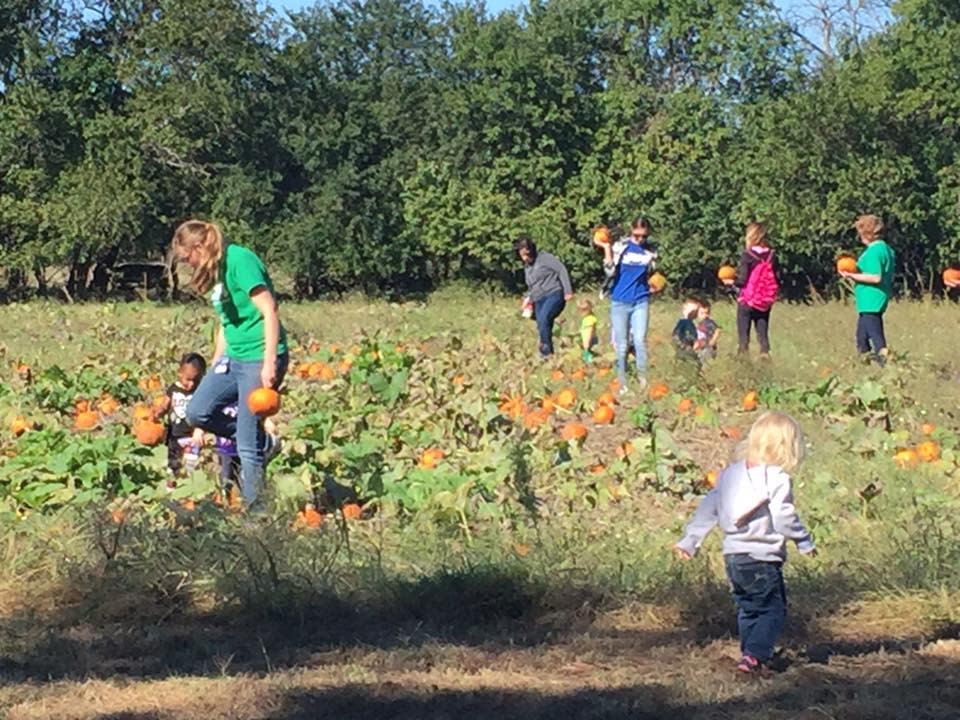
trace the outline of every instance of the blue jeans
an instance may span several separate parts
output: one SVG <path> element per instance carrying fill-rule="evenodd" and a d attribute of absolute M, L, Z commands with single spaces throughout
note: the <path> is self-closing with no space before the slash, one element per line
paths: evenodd
<path fill-rule="evenodd" d="M 758 561 L 745 554 L 725 555 L 726 571 L 731 584 L 732 594 L 738 608 L 738 626 L 742 654 L 751 656 L 764 663 L 772 658 L 775 644 L 784 626 L 787 606 L 786 594 L 782 573 L 782 563 Z"/>
<path fill-rule="evenodd" d="M 260 419 L 250 411 L 246 402 L 250 393 L 261 386 L 260 375 L 263 361 L 237 361 L 224 356 L 205 375 L 196 390 L 186 410 L 186 417 L 191 426 L 199 427 L 220 437 L 235 438 L 241 465 L 241 493 L 247 507 L 253 507 L 262 492 L 264 480 L 264 456 L 266 437 Z M 277 357 L 277 376 L 275 384 L 278 388 L 284 378 L 289 357 L 285 354 Z M 234 404 L 238 407 L 235 419 L 224 412 L 224 408 Z"/>
<path fill-rule="evenodd" d="M 562 291 L 550 294 L 538 300 L 534 304 L 535 317 L 538 329 L 539 339 L 539 349 L 541 357 L 546 357 L 554 353 L 552 334 L 554 322 L 564 309 L 566 303 Z"/>
<path fill-rule="evenodd" d="M 633 303 L 612 301 L 610 315 L 620 387 L 626 387 L 627 380 L 626 375 L 628 339 L 632 333 L 637 371 L 641 377 L 646 373 L 647 359 L 645 341 L 649 317 L 649 302 L 647 298 Z"/>
<path fill-rule="evenodd" d="M 856 339 L 857 351 L 862 354 L 871 351 L 871 344 L 874 357 L 879 357 L 880 351 L 886 348 L 886 343 L 883 320 L 883 313 L 864 313 L 859 313 L 856 331 Z"/>

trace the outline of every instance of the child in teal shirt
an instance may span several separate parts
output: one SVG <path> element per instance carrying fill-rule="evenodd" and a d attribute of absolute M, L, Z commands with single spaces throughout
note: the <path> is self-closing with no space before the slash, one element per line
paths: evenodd
<path fill-rule="evenodd" d="M 871 359 L 881 365 L 885 364 L 888 354 L 883 322 L 883 316 L 892 293 L 895 262 L 895 252 L 881 237 L 884 228 L 882 220 L 874 215 L 864 215 L 859 217 L 855 224 L 859 238 L 866 248 L 857 261 L 858 272 L 841 272 L 842 276 L 854 281 L 855 304 L 859 315 L 856 333 L 857 351 L 863 355 L 872 351 Z"/>

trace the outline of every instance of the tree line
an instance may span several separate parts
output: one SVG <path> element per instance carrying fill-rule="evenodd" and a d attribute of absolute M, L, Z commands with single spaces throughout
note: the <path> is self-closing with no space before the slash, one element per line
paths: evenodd
<path fill-rule="evenodd" d="M 881 215 L 898 254 L 900 286 L 911 293 L 936 286 L 941 269 L 957 259 L 960 213 L 960 8 L 954 0 L 899 0 L 888 23 L 870 34 L 837 28 L 828 52 L 811 51 L 809 37 L 762 0 L 532 0 L 520 9 L 491 15 L 479 0 L 429 6 L 418 0 L 341 0 L 285 16 L 246 0 L 9 0 L 0 7 L 0 262 L 8 294 L 46 285 L 50 268 L 67 268 L 71 296 L 106 290 L 112 268 L 125 259 L 163 258 L 175 223 L 194 215 L 220 222 L 233 240 L 250 246 L 290 276 L 302 297 L 356 290 L 378 294 L 427 290 L 455 280 L 511 287 L 520 279 L 512 244 L 523 235 L 563 258 L 577 282 L 597 281 L 601 264 L 588 236 L 596 224 L 626 224 L 641 213 L 652 220 L 664 271 L 675 287 L 710 288 L 718 266 L 737 258 L 746 223 L 765 221 L 778 253 L 785 289 L 795 295 L 823 292 L 835 284 L 834 257 L 857 246 L 851 223 L 863 211 Z"/>

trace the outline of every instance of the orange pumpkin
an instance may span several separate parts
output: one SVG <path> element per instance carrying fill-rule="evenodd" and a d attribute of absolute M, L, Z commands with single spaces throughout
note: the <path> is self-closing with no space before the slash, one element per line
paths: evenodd
<path fill-rule="evenodd" d="M 682 398 L 679 402 L 677 406 L 677 413 L 684 414 L 690 411 L 693 407 L 693 401 L 689 398 Z"/>
<path fill-rule="evenodd" d="M 936 426 L 931 423 L 925 423 L 921 425 L 921 432 L 925 435 L 930 435 L 936 430 Z"/>
<path fill-rule="evenodd" d="M 138 441 L 143 444 L 149 446 L 154 446 L 163 442 L 166 433 L 163 424 L 152 421 L 142 421 L 134 425 L 134 433 Z"/>
<path fill-rule="evenodd" d="M 588 433 L 586 426 L 578 422 L 572 422 L 565 425 L 564 426 L 561 431 L 561 438 L 570 442 L 583 440 L 587 437 Z"/>
<path fill-rule="evenodd" d="M 362 507 L 357 503 L 346 503 L 340 508 L 345 520 L 355 520 L 361 518 Z"/>
<path fill-rule="evenodd" d="M 592 417 L 594 422 L 598 424 L 609 424 L 613 422 L 615 415 L 613 408 L 608 405 L 600 405 L 595 410 Z"/>
<path fill-rule="evenodd" d="M 81 399 L 76 400 L 74 408 L 77 414 L 87 412 L 91 410 L 90 403 L 86 400 L 81 398 Z"/>
<path fill-rule="evenodd" d="M 722 265 L 718 271 L 717 276 L 720 281 L 733 281 L 736 276 L 736 270 L 733 266 L 727 265 Z"/>
<path fill-rule="evenodd" d="M 151 409 L 141 404 L 137 404 L 133 410 L 133 419 L 135 423 L 152 420 L 153 416 Z"/>
<path fill-rule="evenodd" d="M 947 268 L 949 269 L 944 270 L 942 275 L 943 281 L 945 285 L 960 283 L 960 270 L 952 268 Z"/>
<path fill-rule="evenodd" d="M 585 368 L 578 368 L 572 372 L 570 376 L 572 380 L 579 381 L 586 379 L 587 375 L 587 372 Z"/>
<path fill-rule="evenodd" d="M 554 400 L 551 396 L 547 396 L 542 399 L 541 404 L 541 409 L 546 412 L 551 414 L 556 408 L 556 404 Z"/>
<path fill-rule="evenodd" d="M 858 268 L 856 260 L 852 256 L 844 255 L 837 259 L 836 267 L 839 273 L 854 273 L 858 272 Z"/>
<path fill-rule="evenodd" d="M 75 428 L 79 430 L 88 430 L 96 427 L 99 421 L 98 413 L 95 411 L 85 410 L 87 411 L 78 412 L 75 419 Z"/>
<path fill-rule="evenodd" d="M 705 484 L 710 488 L 714 488 L 716 485 L 718 474 L 716 471 L 711 470 L 706 473 L 704 480 Z"/>
<path fill-rule="evenodd" d="M 758 404 L 758 397 L 756 391 L 751 390 L 742 397 L 741 404 L 741 409 L 749 412 L 757 409 Z"/>
<path fill-rule="evenodd" d="M 31 422 L 22 417 L 15 417 L 11 423 L 11 432 L 18 437 L 27 431 L 32 429 L 33 427 Z"/>
<path fill-rule="evenodd" d="M 298 513 L 297 524 L 303 527 L 314 529 L 318 528 L 322 525 L 323 519 L 323 515 L 314 508 L 313 504 L 308 504 L 304 509 Z"/>
<path fill-rule="evenodd" d="M 592 474 L 602 474 L 607 469 L 603 463 L 597 463 L 589 467 L 589 472 Z"/>
<path fill-rule="evenodd" d="M 616 453 L 617 457 L 622 459 L 630 455 L 634 451 L 634 447 L 632 441 L 626 441 L 616 448 Z"/>
<path fill-rule="evenodd" d="M 280 406 L 280 396 L 274 389 L 265 387 L 260 387 L 251 392 L 247 399 L 247 403 L 249 410 L 260 418 L 274 416 L 279 410 Z"/>
<path fill-rule="evenodd" d="M 649 396 L 652 400 L 658 400 L 666 397 L 669 393 L 669 389 L 667 385 L 663 383 L 658 383 L 651 386 L 648 392 Z"/>
<path fill-rule="evenodd" d="M 665 288 L 667 281 L 665 277 L 659 272 L 655 272 L 649 277 L 648 284 L 651 291 L 656 293 L 661 291 Z"/>
<path fill-rule="evenodd" d="M 916 450 L 910 449 L 902 449 L 895 454 L 893 458 L 896 465 L 900 468 L 907 468 L 916 466 L 919 461 L 919 456 Z"/>
<path fill-rule="evenodd" d="M 732 440 L 737 440 L 741 439 L 742 435 L 741 431 L 738 427 L 734 426 L 727 426 L 722 428 L 722 434 L 726 437 Z"/>
<path fill-rule="evenodd" d="M 108 415 L 112 414 L 118 410 L 120 406 L 118 402 L 112 397 L 106 394 L 99 402 L 97 406 L 98 410 L 104 415 Z"/>
<path fill-rule="evenodd" d="M 556 369 L 551 372 L 551 380 L 556 381 L 560 381 L 564 379 L 565 375 L 562 370 Z"/>
<path fill-rule="evenodd" d="M 522 396 L 518 395 L 512 396 L 504 396 L 499 407 L 500 412 L 512 419 L 516 419 L 523 416 L 528 408 L 523 400 Z"/>
<path fill-rule="evenodd" d="M 940 458 L 940 447 L 938 443 L 932 440 L 928 440 L 920 443 L 917 447 L 917 453 L 920 459 L 924 462 L 934 462 Z"/>
<path fill-rule="evenodd" d="M 546 423 L 549 420 L 550 412 L 543 409 L 528 412 L 524 418 L 524 426 L 529 429 L 535 429 L 540 427 Z"/>
<path fill-rule="evenodd" d="M 607 245 L 611 240 L 608 228 L 604 226 L 598 226 L 593 233 L 593 241 L 596 243 Z"/>
<path fill-rule="evenodd" d="M 554 401 L 559 407 L 567 409 L 571 408 L 576 403 L 577 397 L 577 391 L 573 388 L 565 388 L 555 395 Z"/>
<path fill-rule="evenodd" d="M 445 456 L 445 452 L 441 449 L 437 448 L 432 448 L 424 451 L 421 456 L 419 463 L 419 467 L 425 469 L 431 469 L 435 468 L 438 462 Z"/>
<path fill-rule="evenodd" d="M 616 398 L 612 392 L 607 391 L 600 395 L 597 401 L 598 405 L 608 405 L 612 407 L 616 404 Z"/>

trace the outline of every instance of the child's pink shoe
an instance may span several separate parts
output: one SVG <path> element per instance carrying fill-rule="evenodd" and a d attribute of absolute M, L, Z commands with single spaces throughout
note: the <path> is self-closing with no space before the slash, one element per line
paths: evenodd
<path fill-rule="evenodd" d="M 736 669 L 737 672 L 745 674 L 753 674 L 759 672 L 761 669 L 761 663 L 755 658 L 748 655 L 744 655 L 737 664 Z"/>

